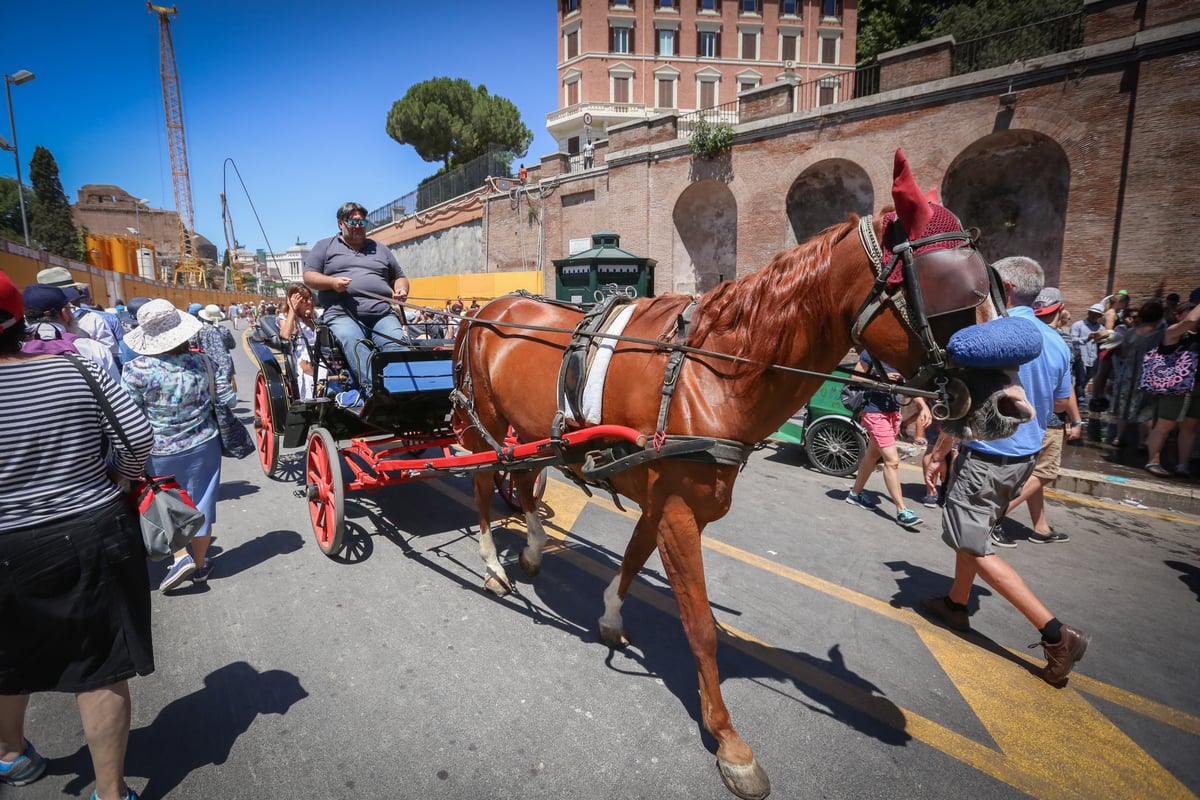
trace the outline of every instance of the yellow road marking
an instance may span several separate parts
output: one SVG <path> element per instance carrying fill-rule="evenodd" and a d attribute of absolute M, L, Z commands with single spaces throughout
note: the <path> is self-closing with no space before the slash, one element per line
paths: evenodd
<path fill-rule="evenodd" d="M 1138 797 L 1186 798 L 1196 796 L 1082 697 L 1078 689 L 1188 732 L 1200 734 L 1200 719 L 1076 673 L 1067 689 L 1054 689 L 1013 666 L 1007 659 L 982 647 L 966 646 L 960 638 L 932 624 L 919 615 L 707 537 L 703 545 L 716 552 L 912 627 L 996 742 L 998 750 L 961 735 L 932 720 L 835 677 L 728 624 L 718 623 L 725 643 L 769 665 L 796 680 L 857 709 L 974 768 L 1035 797 Z M 614 568 L 568 546 L 565 538 L 588 503 L 595 502 L 565 483 L 551 480 L 544 501 L 555 513 L 545 526 L 551 541 L 547 550 L 605 582 L 612 580 Z M 677 606 L 671 597 L 642 583 L 634 583 L 630 592 L 659 611 L 678 618 Z"/>

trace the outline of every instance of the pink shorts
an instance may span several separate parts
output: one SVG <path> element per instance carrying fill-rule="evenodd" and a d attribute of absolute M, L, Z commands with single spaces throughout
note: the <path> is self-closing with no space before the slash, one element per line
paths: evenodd
<path fill-rule="evenodd" d="M 861 416 L 861 424 L 866 430 L 871 441 L 880 449 L 895 445 L 900 431 L 901 412 L 864 412 Z"/>

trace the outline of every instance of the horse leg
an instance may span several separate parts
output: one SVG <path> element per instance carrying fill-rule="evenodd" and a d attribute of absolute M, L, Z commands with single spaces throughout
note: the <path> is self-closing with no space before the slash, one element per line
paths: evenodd
<path fill-rule="evenodd" d="M 534 487 L 539 475 L 537 469 L 514 473 L 514 481 L 519 501 L 527 527 L 527 544 L 519 556 L 519 564 L 527 576 L 531 578 L 539 574 L 543 552 L 548 539 L 537 509 L 537 502 L 534 496 Z"/>
<path fill-rule="evenodd" d="M 492 472 L 477 472 L 473 477 L 475 499 L 480 517 L 480 530 L 479 537 L 480 555 L 484 563 L 485 571 L 484 588 L 498 596 L 505 596 L 513 590 L 503 567 L 499 562 L 490 525 L 490 505 L 494 486 Z"/>
<path fill-rule="evenodd" d="M 707 598 L 700 539 L 702 529 L 684 500 L 676 496 L 668 499 L 658 524 L 660 556 L 678 604 L 683 627 L 697 665 L 704 726 L 718 741 L 717 760 L 722 779 L 732 793 L 747 800 L 760 800 L 770 793 L 769 778 L 755 760 L 752 750 L 735 731 L 721 694 L 716 658 L 717 641 L 716 624 Z"/>
<path fill-rule="evenodd" d="M 621 613 L 623 603 L 632 582 L 656 547 L 657 525 L 645 511 L 639 518 L 625 552 L 617 573 L 604 592 L 604 613 L 599 620 L 600 638 L 613 649 L 624 649 L 629 643 Z"/>

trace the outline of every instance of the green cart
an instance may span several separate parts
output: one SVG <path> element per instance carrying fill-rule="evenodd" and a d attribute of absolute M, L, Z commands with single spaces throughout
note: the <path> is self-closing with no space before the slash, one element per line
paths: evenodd
<path fill-rule="evenodd" d="M 771 440 L 802 447 L 811 465 L 823 473 L 836 476 L 846 476 L 856 472 L 868 446 L 865 431 L 853 418 L 852 414 L 841 402 L 840 395 L 843 384 L 835 381 L 825 381 L 806 405 L 802 408 L 772 436 Z M 852 371 L 853 365 L 841 365 L 833 372 L 847 374 Z"/>

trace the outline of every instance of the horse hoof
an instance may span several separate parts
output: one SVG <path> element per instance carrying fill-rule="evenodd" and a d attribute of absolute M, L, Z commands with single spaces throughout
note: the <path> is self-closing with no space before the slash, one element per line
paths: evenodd
<path fill-rule="evenodd" d="M 619 650 L 624 650 L 630 643 L 625 633 L 622 629 L 613 628 L 608 626 L 600 625 L 600 634 L 602 641 L 611 648 Z"/>
<path fill-rule="evenodd" d="M 512 586 L 505 580 L 490 575 L 485 579 L 484 588 L 488 591 L 499 597 L 504 597 L 512 592 Z"/>
<path fill-rule="evenodd" d="M 525 554 L 522 550 L 518 558 L 520 566 L 527 577 L 532 578 L 537 576 L 540 572 L 541 567 L 540 563 L 536 564 L 527 559 Z"/>
<path fill-rule="evenodd" d="M 762 800 L 770 795 L 770 785 L 769 778 L 753 758 L 748 765 L 737 765 L 718 759 L 718 764 L 722 779 L 728 789 L 738 797 L 744 800 Z"/>

